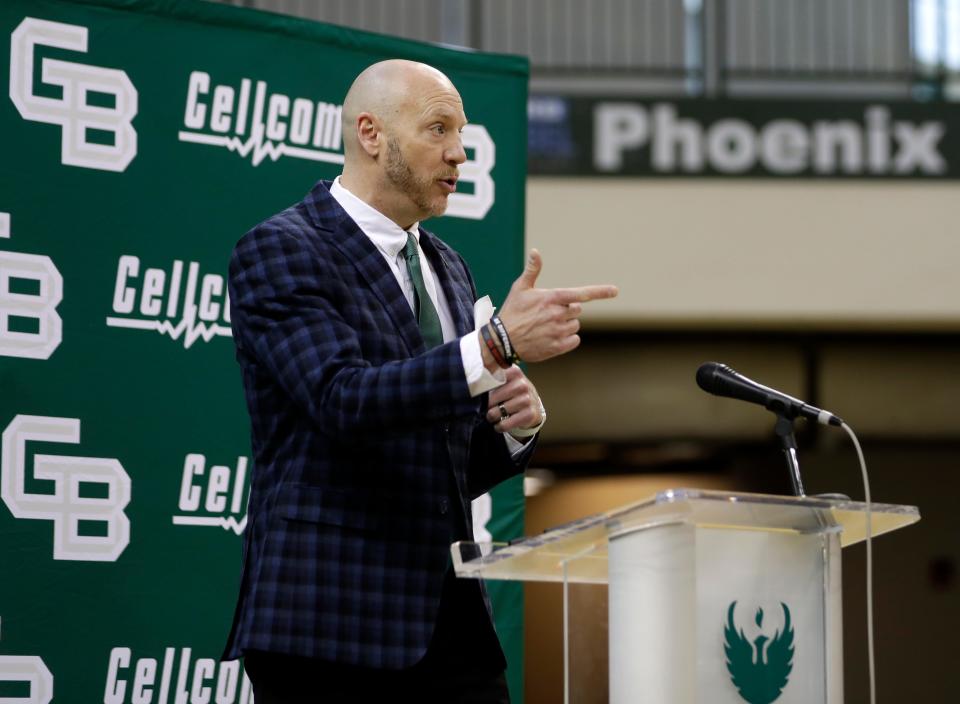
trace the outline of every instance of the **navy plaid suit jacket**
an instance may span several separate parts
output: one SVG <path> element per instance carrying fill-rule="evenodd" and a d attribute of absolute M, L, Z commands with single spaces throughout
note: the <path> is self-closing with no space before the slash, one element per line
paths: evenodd
<path fill-rule="evenodd" d="M 457 339 L 427 351 L 412 311 L 381 253 L 329 194 L 329 182 L 318 182 L 305 199 L 254 228 L 239 241 L 230 260 L 229 285 L 233 332 L 251 420 L 254 464 L 244 544 L 240 593 L 224 657 L 231 660 L 252 649 L 392 670 L 413 665 L 424 655 L 433 632 L 452 536 L 472 536 L 470 501 L 521 470 L 534 444 L 513 460 L 501 438 L 484 419 L 486 397 L 470 397 Z M 473 330 L 474 285 L 463 258 L 435 237 L 421 230 L 421 246 L 430 259 L 450 305 L 458 336 Z M 460 511 L 450 504 L 450 497 L 459 497 Z"/>

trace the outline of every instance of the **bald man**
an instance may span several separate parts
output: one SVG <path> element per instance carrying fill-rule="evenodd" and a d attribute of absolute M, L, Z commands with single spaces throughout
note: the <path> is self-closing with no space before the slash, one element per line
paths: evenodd
<path fill-rule="evenodd" d="M 229 283 L 234 337 L 251 419 L 253 464 L 240 592 L 224 659 L 244 658 L 258 704 L 318 702 L 507 702 L 505 660 L 494 631 L 488 601 L 480 581 L 455 579 L 450 562 L 449 543 L 473 538 L 470 501 L 525 468 L 546 415 L 536 390 L 514 361 L 541 361 L 576 348 L 582 302 L 617 295 L 612 285 L 550 290 L 535 288 L 542 261 L 534 250 L 496 318 L 473 308 L 479 295 L 462 257 L 419 225 L 423 219 L 444 214 L 466 156 L 460 136 L 466 121 L 461 97 L 446 75 L 424 64 L 392 59 L 366 68 L 355 80 L 343 103 L 344 168 L 337 180 L 317 183 L 304 200 L 255 227 L 239 241 L 231 259 Z"/>

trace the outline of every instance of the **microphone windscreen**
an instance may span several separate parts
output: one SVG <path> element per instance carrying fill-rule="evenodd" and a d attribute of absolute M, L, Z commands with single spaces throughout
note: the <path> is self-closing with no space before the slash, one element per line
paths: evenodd
<path fill-rule="evenodd" d="M 720 370 L 728 368 L 724 365 L 716 362 L 706 362 L 699 367 L 696 374 L 696 380 L 699 387 L 708 393 L 715 394 L 719 392 L 721 381 L 717 374 Z"/>

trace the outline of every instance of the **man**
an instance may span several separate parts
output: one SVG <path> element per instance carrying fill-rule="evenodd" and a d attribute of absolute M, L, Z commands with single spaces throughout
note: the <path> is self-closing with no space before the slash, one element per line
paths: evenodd
<path fill-rule="evenodd" d="M 465 155 L 459 132 L 467 122 L 459 94 L 445 75 L 426 65 L 396 60 L 377 63 L 359 74 L 343 102 L 344 170 L 336 182 L 319 182 L 304 200 L 256 227 L 239 242 L 229 265 L 234 337 L 251 417 L 254 460 L 240 593 L 225 658 L 244 656 L 257 702 L 506 702 L 505 665 L 480 582 L 453 577 L 448 544 L 472 537 L 470 501 L 524 468 L 545 415 L 535 388 L 511 360 L 539 361 L 576 348 L 581 302 L 617 294 L 612 285 L 547 291 L 533 287 L 542 262 L 535 251 L 502 307 L 497 326 L 473 319 L 477 293 L 462 257 L 417 225 L 422 219 L 443 214 Z"/>

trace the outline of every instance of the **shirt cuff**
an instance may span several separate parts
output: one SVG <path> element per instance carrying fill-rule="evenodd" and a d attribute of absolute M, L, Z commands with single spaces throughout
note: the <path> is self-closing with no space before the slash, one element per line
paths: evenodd
<path fill-rule="evenodd" d="M 509 433 L 505 433 L 503 436 L 506 443 L 507 449 L 513 459 L 514 459 L 523 451 L 530 440 L 529 436 L 523 440 L 519 440 Z"/>
<path fill-rule="evenodd" d="M 496 373 L 491 374 L 484 364 L 478 331 L 472 331 L 460 339 L 460 350 L 466 379 L 471 397 L 475 397 L 500 386 L 507 380 L 503 369 L 498 369 Z"/>

